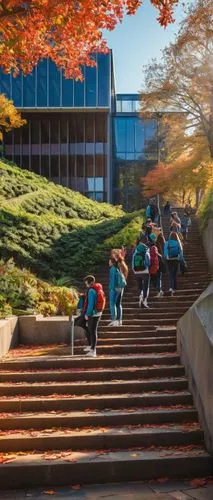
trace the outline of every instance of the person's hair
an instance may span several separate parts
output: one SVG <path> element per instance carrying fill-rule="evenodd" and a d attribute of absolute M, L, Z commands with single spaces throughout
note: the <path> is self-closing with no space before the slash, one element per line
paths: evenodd
<path fill-rule="evenodd" d="M 165 238 L 164 237 L 162 233 L 163 232 L 160 232 L 157 237 L 156 241 L 156 245 L 158 249 L 158 250 L 160 253 L 164 251 Z"/>
<path fill-rule="evenodd" d="M 118 260 L 112 257 L 109 258 L 111 259 L 109 259 L 115 267 L 118 267 Z"/>
<path fill-rule="evenodd" d="M 93 275 L 89 275 L 84 278 L 84 282 L 86 282 L 90 285 L 94 284 L 95 282 L 96 281 L 94 276 Z"/>
<path fill-rule="evenodd" d="M 118 266 L 120 270 L 127 280 L 128 274 L 128 267 L 125 261 L 125 260 L 120 257 L 118 260 Z"/>
<path fill-rule="evenodd" d="M 182 244 L 178 235 L 175 231 L 172 231 L 169 236 L 169 240 L 174 240 L 178 241 L 179 244 L 182 250 Z"/>

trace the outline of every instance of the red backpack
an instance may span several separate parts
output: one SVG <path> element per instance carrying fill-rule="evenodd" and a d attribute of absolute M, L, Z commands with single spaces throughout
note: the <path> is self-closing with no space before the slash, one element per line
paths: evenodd
<path fill-rule="evenodd" d="M 150 249 L 150 270 L 149 268 L 150 275 L 155 275 L 159 269 L 158 248 L 157 250 L 157 248 L 154 244 Z"/>
<path fill-rule="evenodd" d="M 101 312 L 105 309 L 106 303 L 106 297 L 102 286 L 100 283 L 96 283 L 89 288 L 91 288 L 95 290 L 97 295 L 96 304 L 96 308 L 97 312 Z M 88 291 L 86 297 L 86 298 L 84 306 L 84 311 L 88 310 L 87 309 L 88 301 Z"/>

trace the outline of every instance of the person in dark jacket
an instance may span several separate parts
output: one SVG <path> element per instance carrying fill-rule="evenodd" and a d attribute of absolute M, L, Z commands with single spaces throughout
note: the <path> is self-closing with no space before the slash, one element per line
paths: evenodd
<path fill-rule="evenodd" d="M 150 262 L 150 257 L 149 248 L 145 244 L 140 242 L 136 247 L 133 254 L 132 259 L 132 269 L 137 281 L 139 292 L 139 307 L 144 306 L 145 308 L 149 307 L 147 302 L 149 294 L 150 276 L 149 272 Z M 136 267 L 136 258 L 137 256 L 139 261 L 141 258 L 141 266 Z"/>

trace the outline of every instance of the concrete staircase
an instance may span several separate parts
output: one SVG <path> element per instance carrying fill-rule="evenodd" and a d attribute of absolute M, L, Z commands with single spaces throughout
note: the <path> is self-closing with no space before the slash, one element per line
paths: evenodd
<path fill-rule="evenodd" d="M 213 460 L 206 451 L 203 442 L 203 432 L 198 423 L 198 417 L 176 349 L 176 322 L 190 306 L 209 283 L 208 269 L 196 223 L 194 219 L 184 253 L 189 267 L 187 274 L 179 277 L 179 291 L 172 297 L 156 298 L 156 293 L 152 290 L 148 310 L 138 309 L 138 296 L 134 277 L 130 274 L 129 285 L 124 296 L 124 322 L 121 328 L 108 328 L 109 311 L 104 312 L 99 331 L 98 357 L 94 360 L 82 356 L 82 342 L 76 341 L 75 358 L 51 356 L 24 359 L 7 360 L 0 364 L 0 460 L 5 461 L 0 466 L 0 488 L 8 488 L 62 485 L 139 480 L 168 476 L 174 478 L 205 476 L 213 474 Z M 107 288 L 108 271 L 106 267 L 99 276 Z M 166 229 L 169 221 L 165 218 L 163 222 Z M 169 289 L 165 278 L 164 289 Z"/>

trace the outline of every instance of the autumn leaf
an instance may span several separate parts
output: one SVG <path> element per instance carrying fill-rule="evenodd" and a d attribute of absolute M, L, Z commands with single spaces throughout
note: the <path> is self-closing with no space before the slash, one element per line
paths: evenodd
<path fill-rule="evenodd" d="M 189 482 L 190 486 L 197 487 L 197 488 L 205 486 L 207 482 L 207 479 L 205 478 L 195 478 L 193 479 Z"/>
<path fill-rule="evenodd" d="M 81 488 L 82 487 L 78 484 L 74 485 L 71 486 L 72 490 L 80 490 Z"/>
<path fill-rule="evenodd" d="M 42 492 L 46 495 L 55 495 L 56 492 L 53 490 L 45 490 Z"/>

